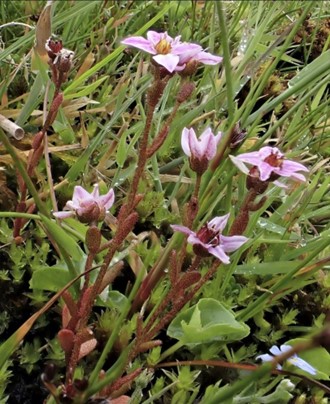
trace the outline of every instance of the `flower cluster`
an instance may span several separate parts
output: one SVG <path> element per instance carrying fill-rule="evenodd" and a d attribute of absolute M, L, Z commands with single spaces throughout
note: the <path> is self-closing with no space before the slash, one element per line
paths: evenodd
<path fill-rule="evenodd" d="M 105 195 L 99 196 L 99 187 L 96 183 L 92 192 L 90 193 L 80 186 L 75 186 L 72 200 L 68 201 L 65 206 L 63 211 L 53 213 L 54 216 L 60 219 L 76 216 L 82 223 L 90 223 L 100 221 L 104 219 L 105 215 L 112 206 L 114 202 L 115 197 L 113 189 L 110 189 Z"/>
<path fill-rule="evenodd" d="M 174 231 L 178 231 L 188 235 L 188 243 L 192 244 L 194 252 L 199 256 L 206 257 L 211 254 L 225 264 L 229 264 L 230 260 L 226 253 L 235 251 L 249 240 L 243 236 L 223 236 L 221 233 L 224 229 L 229 218 L 229 214 L 213 218 L 210 222 L 206 223 L 197 233 L 184 226 L 176 225 L 171 226 Z"/>
<path fill-rule="evenodd" d="M 181 35 L 173 38 L 166 33 L 158 33 L 154 31 L 147 31 L 147 39 L 139 36 L 128 37 L 122 41 L 123 44 L 135 47 L 144 51 L 152 55 L 153 60 L 159 65 L 164 67 L 168 72 L 172 73 L 178 71 L 183 71 L 189 63 L 195 62 L 210 65 L 214 65 L 218 64 L 222 61 L 221 57 L 205 52 L 201 46 L 193 43 L 181 42 Z"/>
<path fill-rule="evenodd" d="M 309 364 L 304 360 L 300 358 L 299 358 L 297 354 L 294 354 L 294 355 L 287 359 L 287 362 L 299 368 L 312 375 L 316 375 L 317 372 L 316 369 Z M 287 345 L 281 345 L 280 348 L 274 345 L 268 350 L 270 351 L 272 355 L 266 354 L 260 355 L 255 358 L 259 359 L 264 362 L 271 361 L 274 359 L 274 356 L 277 356 L 287 352 L 291 350 L 292 348 L 291 346 Z M 282 369 L 281 365 L 277 364 L 277 369 Z"/>

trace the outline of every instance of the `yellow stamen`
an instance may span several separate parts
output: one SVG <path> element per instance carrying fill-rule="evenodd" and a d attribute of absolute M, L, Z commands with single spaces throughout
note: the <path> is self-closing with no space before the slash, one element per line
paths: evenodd
<path fill-rule="evenodd" d="M 163 39 L 158 42 L 158 43 L 155 47 L 155 48 L 159 55 L 160 54 L 166 54 L 170 53 L 171 49 L 171 45 L 170 44 L 166 39 Z"/>

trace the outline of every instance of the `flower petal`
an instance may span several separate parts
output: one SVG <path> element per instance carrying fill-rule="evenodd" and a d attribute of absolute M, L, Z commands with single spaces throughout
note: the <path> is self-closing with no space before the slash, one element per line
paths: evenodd
<path fill-rule="evenodd" d="M 273 183 L 274 184 L 279 187 L 284 189 L 288 189 L 289 187 L 285 184 L 277 180 L 273 181 Z"/>
<path fill-rule="evenodd" d="M 221 262 L 225 264 L 229 264 L 230 263 L 230 259 L 229 258 L 225 253 L 222 247 L 222 246 L 219 245 L 215 247 L 209 247 L 207 248 L 208 252 L 218 258 Z"/>
<path fill-rule="evenodd" d="M 208 160 L 212 160 L 215 157 L 217 150 L 218 143 L 220 142 L 222 134 L 221 132 L 218 132 L 217 136 L 212 133 L 212 136 L 209 137 L 209 142 L 205 153 Z"/>
<path fill-rule="evenodd" d="M 273 360 L 274 358 L 274 357 L 268 354 L 263 354 L 256 357 L 257 361 L 259 359 L 263 362 L 268 362 Z M 280 370 L 282 369 L 281 365 L 277 364 L 276 368 Z"/>
<path fill-rule="evenodd" d="M 70 201 L 67 201 L 65 206 L 64 209 L 67 210 L 72 210 L 74 211 L 80 207 L 80 201 L 75 203 L 73 201 L 69 200 Z"/>
<path fill-rule="evenodd" d="M 226 236 L 220 235 L 220 239 L 222 247 L 225 252 L 232 252 L 238 249 L 249 240 L 249 239 L 243 236 Z"/>
<path fill-rule="evenodd" d="M 260 179 L 261 181 L 265 181 L 268 180 L 271 175 L 272 172 L 275 171 L 275 167 L 272 166 L 267 163 L 263 162 L 262 162 L 258 164 L 258 167 L 260 175 Z"/>
<path fill-rule="evenodd" d="M 278 174 L 283 176 L 296 178 L 303 181 L 306 181 L 306 178 L 301 174 L 295 172 L 297 171 L 301 171 L 308 172 L 309 170 L 303 165 L 299 163 L 292 161 L 288 160 L 284 160 L 281 166 L 277 171 Z"/>
<path fill-rule="evenodd" d="M 98 198 L 99 196 L 99 186 L 98 184 L 94 184 L 92 193 L 91 194 L 94 199 Z"/>
<path fill-rule="evenodd" d="M 301 174 L 297 173 L 293 173 L 292 175 L 291 173 L 291 178 L 297 179 L 298 180 L 302 182 L 305 182 L 306 180 L 305 176 Z"/>
<path fill-rule="evenodd" d="M 151 54 L 155 55 L 157 53 L 152 44 L 146 39 L 142 37 L 130 37 L 121 41 L 122 44 L 132 46 L 139 49 Z"/>
<path fill-rule="evenodd" d="M 282 169 L 293 171 L 302 171 L 309 172 L 309 169 L 302 164 L 294 161 L 288 160 L 284 160 L 282 164 Z"/>
<path fill-rule="evenodd" d="M 316 369 L 304 360 L 299 357 L 297 355 L 293 357 L 288 359 L 287 361 L 291 364 L 313 375 L 316 375 L 317 373 Z"/>
<path fill-rule="evenodd" d="M 195 55 L 199 53 L 202 49 L 200 45 L 192 43 L 182 42 L 184 43 L 173 44 L 172 47 L 171 53 L 178 55 L 188 56 L 188 54 L 190 58 Z"/>
<path fill-rule="evenodd" d="M 75 215 L 76 214 L 72 211 L 60 211 L 56 212 L 53 212 L 53 216 L 54 216 L 59 219 L 63 219 L 71 217 Z"/>
<path fill-rule="evenodd" d="M 215 138 L 210 128 L 207 128 L 202 134 L 199 138 L 200 147 L 200 151 L 202 155 L 202 157 L 206 157 L 209 161 L 210 160 L 215 156 L 216 150 L 216 146 L 214 142 L 214 138 Z"/>
<path fill-rule="evenodd" d="M 249 169 L 238 157 L 231 155 L 229 155 L 229 157 L 234 165 L 242 172 L 247 175 L 249 174 Z"/>
<path fill-rule="evenodd" d="M 208 65 L 215 65 L 221 63 L 221 62 L 223 58 L 204 51 L 202 51 L 193 57 L 193 60 L 196 60 L 200 62 L 201 63 Z"/>
<path fill-rule="evenodd" d="M 274 346 L 276 345 L 272 346 L 269 350 L 272 354 L 276 356 L 281 354 L 282 353 L 281 351 L 283 346 L 282 345 L 281 350 L 276 346 Z M 290 347 L 289 347 L 290 349 L 292 348 Z"/>
<path fill-rule="evenodd" d="M 274 357 L 268 354 L 261 354 L 263 355 L 259 355 L 255 358 L 258 360 L 261 360 L 263 362 L 271 361 L 275 358 Z"/>
<path fill-rule="evenodd" d="M 197 137 L 193 129 L 189 133 L 188 138 L 189 146 L 192 156 L 200 160 L 204 157 L 204 153 L 203 148 L 204 146 L 200 140 L 201 139 L 197 139 Z"/>
<path fill-rule="evenodd" d="M 281 353 L 285 353 L 291 350 L 292 348 L 292 346 L 288 345 L 284 345 L 286 344 L 282 345 L 281 344 L 280 349 Z"/>
<path fill-rule="evenodd" d="M 171 225 L 170 227 L 175 231 L 176 231 L 189 235 L 195 235 L 195 233 L 191 230 L 188 228 L 184 226 L 178 225 Z"/>
<path fill-rule="evenodd" d="M 257 166 L 261 161 L 262 160 L 260 156 L 259 152 L 252 152 L 248 153 L 243 153 L 235 157 L 237 159 L 243 162 Z"/>
<path fill-rule="evenodd" d="M 226 214 L 226 215 L 213 218 L 207 225 L 210 230 L 210 228 L 217 232 L 222 232 L 226 226 L 229 218 L 230 214 Z"/>
<path fill-rule="evenodd" d="M 147 39 L 152 45 L 156 45 L 165 37 L 166 33 L 160 33 L 151 30 L 147 32 Z"/>
<path fill-rule="evenodd" d="M 82 187 L 80 186 L 75 186 L 74 189 L 72 200 L 73 204 L 79 204 L 80 202 L 80 201 L 91 198 L 91 194 Z"/>
<path fill-rule="evenodd" d="M 110 189 L 107 194 L 100 196 L 97 201 L 99 206 L 102 208 L 103 207 L 107 210 L 109 210 L 112 206 L 114 202 L 115 198 L 115 195 L 113 189 Z"/>
<path fill-rule="evenodd" d="M 190 234 L 187 240 L 187 241 L 189 244 L 196 245 L 196 244 L 201 246 L 207 250 L 209 248 L 209 244 L 207 244 L 201 241 L 196 234 L 197 233 L 192 232 L 192 234 Z"/>
<path fill-rule="evenodd" d="M 171 73 L 174 71 L 179 62 L 179 56 L 168 53 L 170 54 L 164 54 L 166 55 L 161 54 L 154 56 L 153 57 L 154 60 L 160 65 L 164 67 Z"/>
<path fill-rule="evenodd" d="M 190 132 L 196 137 L 196 135 L 194 129 L 191 128 L 189 129 L 185 127 L 182 132 L 181 139 L 181 145 L 184 152 L 188 157 L 191 157 L 191 152 L 189 144 L 189 140 Z"/>
<path fill-rule="evenodd" d="M 273 154 L 277 155 L 279 159 L 283 157 L 283 155 L 277 147 L 265 146 L 261 148 L 260 148 L 258 152 L 260 158 L 263 160 Z"/>

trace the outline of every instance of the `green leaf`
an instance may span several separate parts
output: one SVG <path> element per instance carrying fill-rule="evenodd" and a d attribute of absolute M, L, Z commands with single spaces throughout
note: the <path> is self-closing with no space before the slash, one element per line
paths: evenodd
<path fill-rule="evenodd" d="M 122 312 L 124 310 L 128 303 L 128 301 L 127 297 L 118 291 L 114 290 L 110 290 L 108 296 L 107 305 L 112 308 L 116 308 L 119 312 Z"/>
<path fill-rule="evenodd" d="M 16 120 L 16 124 L 19 126 L 23 126 L 41 101 L 41 96 L 45 83 L 43 76 L 39 71 L 30 90 L 28 97 L 24 106 L 21 110 L 17 119 Z"/>
<path fill-rule="evenodd" d="M 104 76 L 92 83 L 86 86 L 85 86 L 80 90 L 74 93 L 69 94 L 71 93 L 65 95 L 65 100 L 73 99 L 82 97 L 87 96 L 88 96 L 96 90 L 108 77 L 106 76 Z"/>
<path fill-rule="evenodd" d="M 128 154 L 128 146 L 125 133 L 124 132 L 120 138 L 117 149 L 116 160 L 117 163 L 120 168 L 123 168 L 125 162 Z"/>
<path fill-rule="evenodd" d="M 242 339 L 249 334 L 249 327 L 243 323 L 236 320 L 233 312 L 225 308 L 221 303 L 214 299 L 210 298 L 206 298 L 200 300 L 196 305 L 180 313 L 172 322 L 168 327 L 167 334 L 171 337 L 179 340 L 186 345 L 195 345 L 217 341 L 233 341 Z"/>
<path fill-rule="evenodd" d="M 84 255 L 83 251 L 79 247 L 76 240 L 75 240 L 54 221 L 51 220 L 42 215 L 40 215 L 43 223 L 47 230 L 55 240 L 74 260 L 79 261 L 83 259 Z"/>
<path fill-rule="evenodd" d="M 238 265 L 235 269 L 235 274 L 256 275 L 266 275 L 285 274 L 294 269 L 299 263 L 299 261 L 269 261 L 271 262 L 253 263 Z"/>
<path fill-rule="evenodd" d="M 69 144 L 74 142 L 75 140 L 75 134 L 71 126 L 69 121 L 65 115 L 63 109 L 59 107 L 59 110 L 55 120 L 52 125 L 56 133 L 58 133 L 61 138 L 65 144 Z"/>
<path fill-rule="evenodd" d="M 299 83 L 309 83 L 317 76 L 321 77 L 322 74 L 327 74 L 327 69 L 326 71 L 325 66 L 329 65 L 330 61 L 330 49 L 322 54 L 306 66 L 295 76 L 288 82 L 288 87 L 290 88 L 301 85 Z"/>
<path fill-rule="evenodd" d="M 33 273 L 30 282 L 30 288 L 35 289 L 53 291 L 57 292 L 58 291 L 71 281 L 72 278 L 70 272 L 66 269 L 58 267 L 46 267 L 35 270 Z"/>

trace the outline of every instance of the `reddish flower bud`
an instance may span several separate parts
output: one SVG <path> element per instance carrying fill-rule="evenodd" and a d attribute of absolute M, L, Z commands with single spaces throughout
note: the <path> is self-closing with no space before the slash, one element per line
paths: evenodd
<path fill-rule="evenodd" d="M 194 90 L 195 88 L 195 84 L 190 82 L 185 82 L 180 89 L 178 94 L 177 97 L 177 101 L 180 103 L 182 103 L 188 99 Z"/>
<path fill-rule="evenodd" d="M 86 243 L 87 247 L 90 252 L 90 253 L 95 254 L 98 252 L 101 242 L 101 233 L 99 229 L 94 225 L 90 226 L 92 227 L 89 227 L 86 233 Z"/>
<path fill-rule="evenodd" d="M 41 131 L 39 131 L 34 137 L 32 143 L 32 149 L 38 149 L 40 146 L 42 142 L 44 137 L 44 133 Z"/>
<path fill-rule="evenodd" d="M 59 53 L 63 48 L 63 46 L 62 41 L 51 37 L 46 41 L 45 47 L 49 57 L 53 62 Z"/>
<path fill-rule="evenodd" d="M 58 338 L 61 346 L 65 353 L 71 353 L 74 343 L 74 332 L 68 329 L 63 329 L 58 332 Z"/>

